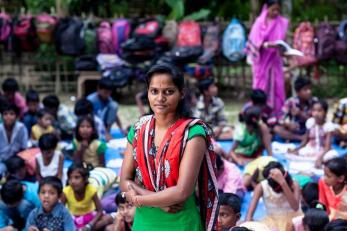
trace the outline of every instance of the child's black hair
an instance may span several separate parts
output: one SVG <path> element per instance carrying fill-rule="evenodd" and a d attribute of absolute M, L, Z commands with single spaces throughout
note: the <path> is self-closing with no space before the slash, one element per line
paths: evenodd
<path fill-rule="evenodd" d="M 261 111 L 259 107 L 255 106 L 250 106 L 252 107 L 247 108 L 243 114 L 242 117 L 243 122 L 247 125 L 251 126 L 256 129 L 257 127 L 258 129 L 258 123 L 260 119 L 261 113 Z"/>
<path fill-rule="evenodd" d="M 263 171 L 263 175 L 266 180 L 267 178 L 268 183 L 273 190 L 278 193 L 283 191 L 281 187 L 276 181 L 269 177 L 271 169 L 276 169 L 276 168 L 280 170 L 285 177 L 285 179 L 287 183 L 290 188 L 292 187 L 293 181 L 289 173 L 284 170 L 284 168 L 281 163 L 280 163 L 276 161 L 272 161 L 267 165 L 266 165 Z"/>
<path fill-rule="evenodd" d="M 338 157 L 330 160 L 325 163 L 325 167 L 329 169 L 332 173 L 338 177 L 343 176 L 344 176 L 345 179 L 344 180 L 346 184 L 347 180 L 347 162 L 344 158 Z"/>
<path fill-rule="evenodd" d="M 70 174 L 71 175 L 73 171 L 78 170 L 81 175 L 86 181 L 87 183 L 89 176 L 89 169 L 86 163 L 82 162 L 74 162 L 68 169 L 67 174 L 68 178 L 70 178 Z"/>
<path fill-rule="evenodd" d="M 296 92 L 298 92 L 303 88 L 307 86 L 311 86 L 312 84 L 311 80 L 309 78 L 305 77 L 299 77 L 295 80 L 294 87 Z"/>
<path fill-rule="evenodd" d="M 224 166 L 223 160 L 221 156 L 220 155 L 216 155 L 216 166 L 218 171 L 222 169 Z"/>
<path fill-rule="evenodd" d="M 309 182 L 311 183 L 307 183 L 302 189 L 302 196 L 304 200 L 307 204 L 309 207 L 319 199 L 319 193 L 318 184 L 314 182 Z"/>
<path fill-rule="evenodd" d="M 267 96 L 265 92 L 263 90 L 259 89 L 256 89 L 252 90 L 252 91 L 250 95 L 251 100 L 253 104 L 254 105 L 266 105 L 267 101 Z"/>
<path fill-rule="evenodd" d="M 334 220 L 327 224 L 326 229 L 325 227 L 325 231 L 346 231 L 347 229 L 347 220 L 341 219 L 338 219 Z"/>
<path fill-rule="evenodd" d="M 200 80 L 198 83 L 198 88 L 201 94 L 205 93 L 203 92 L 207 90 L 208 90 L 209 87 L 215 83 L 213 78 L 205 78 L 207 79 Z"/>
<path fill-rule="evenodd" d="M 314 208 L 312 208 L 307 211 L 306 211 L 305 215 L 303 219 L 303 225 L 308 227 L 310 231 L 324 231 L 325 227 L 329 222 L 329 218 L 325 210 Z"/>
<path fill-rule="evenodd" d="M 245 227 L 234 227 L 230 230 L 233 231 L 254 231 L 252 230 L 251 230 Z"/>
<path fill-rule="evenodd" d="M 41 119 L 42 117 L 48 114 L 53 116 L 51 112 L 49 110 L 45 109 L 42 109 L 38 110 L 36 114 L 37 116 L 37 118 Z"/>
<path fill-rule="evenodd" d="M 58 139 L 56 135 L 52 133 L 46 133 L 48 134 L 43 134 L 39 139 L 38 144 L 40 149 L 46 151 L 44 150 L 49 150 L 56 149 L 58 143 Z"/>
<path fill-rule="evenodd" d="M 42 102 L 45 108 L 47 108 L 52 109 L 50 108 L 58 109 L 58 108 L 60 104 L 59 98 L 55 95 L 49 95 L 45 97 Z"/>
<path fill-rule="evenodd" d="M 5 92 L 15 92 L 19 90 L 19 86 L 17 81 L 13 78 L 7 78 L 7 80 L 6 78 L 2 84 L 2 90 Z"/>
<path fill-rule="evenodd" d="M 29 102 L 39 102 L 40 100 L 38 92 L 32 89 L 31 89 L 27 91 L 26 96 L 26 100 L 27 104 Z"/>
<path fill-rule="evenodd" d="M 219 196 L 219 204 L 220 206 L 223 205 L 231 207 L 234 213 L 237 214 L 241 212 L 241 203 L 242 203 L 240 198 L 235 194 L 231 193 L 221 193 Z"/>
<path fill-rule="evenodd" d="M 10 104 L 6 104 L 2 106 L 2 114 L 5 114 L 3 113 L 11 111 L 13 112 L 17 115 L 15 116 L 19 116 L 20 111 L 19 109 L 15 104 L 9 103 Z"/>
<path fill-rule="evenodd" d="M 11 179 L 4 184 L 1 189 L 1 198 L 4 203 L 8 205 L 12 205 L 17 203 L 23 199 L 24 193 L 23 186 L 20 182 L 20 181 L 15 179 Z"/>
<path fill-rule="evenodd" d="M 98 88 L 101 89 L 111 90 L 112 92 L 113 86 L 112 80 L 111 80 L 107 78 L 101 78 L 98 82 Z"/>
<path fill-rule="evenodd" d="M 325 112 L 326 113 L 327 113 L 329 108 L 328 103 L 324 100 L 321 99 L 319 100 L 312 105 L 319 104 Z"/>
<path fill-rule="evenodd" d="M 120 192 L 116 195 L 115 199 L 115 202 L 118 207 L 120 204 L 125 204 L 127 202 L 126 199 L 127 198 L 122 197 L 122 192 Z"/>
<path fill-rule="evenodd" d="M 86 98 L 82 98 L 77 101 L 74 108 L 74 112 L 78 117 L 82 116 L 91 115 L 93 114 L 93 106 L 91 102 L 87 99 Z"/>
<path fill-rule="evenodd" d="M 58 177 L 54 176 L 46 176 L 48 177 L 44 177 L 39 183 L 38 193 L 40 193 L 41 189 L 44 185 L 51 185 L 57 192 L 57 193 L 59 197 L 62 193 L 63 188 L 61 180 Z"/>
<path fill-rule="evenodd" d="M 22 158 L 18 156 L 13 156 L 11 157 L 5 161 L 5 166 L 6 164 L 7 171 L 10 175 L 14 175 L 20 169 L 26 166 L 25 164 L 25 160 Z"/>
<path fill-rule="evenodd" d="M 90 123 L 93 130 L 93 133 L 92 133 L 89 141 L 91 141 L 95 139 L 98 139 L 98 136 L 94 120 L 92 117 L 87 115 L 88 116 L 83 116 L 78 119 L 77 124 L 75 130 L 75 134 L 77 141 L 82 141 L 82 138 L 79 133 L 79 128 L 82 122 L 86 121 Z"/>

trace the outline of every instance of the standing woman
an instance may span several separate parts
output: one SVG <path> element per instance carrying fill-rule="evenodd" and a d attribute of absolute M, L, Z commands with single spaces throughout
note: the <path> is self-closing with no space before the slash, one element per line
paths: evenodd
<path fill-rule="evenodd" d="M 256 20 L 252 27 L 249 37 L 249 40 L 247 45 L 248 61 L 252 64 L 253 84 L 253 89 L 260 89 L 266 92 L 268 99 L 268 105 L 272 107 L 275 116 L 279 116 L 285 100 L 285 92 L 283 68 L 283 62 L 280 51 L 274 42 L 277 40 L 284 40 L 285 38 L 289 22 L 288 20 L 280 15 L 280 0 L 266 0 L 260 15 Z"/>
<path fill-rule="evenodd" d="M 189 118 L 188 111 L 184 106 L 184 79 L 182 74 L 173 66 L 166 64 L 160 64 L 152 67 L 147 74 L 146 79 L 149 103 L 154 115 L 142 117 L 131 129 L 128 134 L 128 143 L 121 171 L 121 188 L 125 197 L 137 207 L 132 230 L 150 231 L 161 230 L 178 230 L 183 231 L 214 230 L 218 204 L 215 157 L 211 143 L 211 133 L 201 120 Z M 197 194 L 199 209 L 197 207 L 195 198 Z"/>

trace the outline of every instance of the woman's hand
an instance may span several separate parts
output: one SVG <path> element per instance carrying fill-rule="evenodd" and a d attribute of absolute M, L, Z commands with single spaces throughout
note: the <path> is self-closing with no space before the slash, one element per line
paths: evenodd
<path fill-rule="evenodd" d="M 270 171 L 269 177 L 273 179 L 275 181 L 280 185 L 283 185 L 281 184 L 285 183 L 285 179 L 284 176 L 280 170 L 276 168 L 272 169 Z"/>
<path fill-rule="evenodd" d="M 135 196 L 139 195 L 134 188 L 130 182 L 128 184 L 128 191 L 126 192 L 124 192 L 124 196 L 125 196 L 128 202 L 134 205 L 135 203 Z"/>

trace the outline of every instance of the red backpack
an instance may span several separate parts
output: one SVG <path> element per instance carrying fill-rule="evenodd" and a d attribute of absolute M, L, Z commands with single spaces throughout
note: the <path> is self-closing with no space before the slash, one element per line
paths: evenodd
<path fill-rule="evenodd" d="M 48 43 L 52 42 L 53 38 L 53 33 L 56 25 L 58 21 L 57 18 L 46 13 L 44 13 L 37 16 L 36 17 L 36 32 L 38 37 L 41 42 Z"/>
<path fill-rule="evenodd" d="M 98 47 L 99 53 L 106 54 L 114 54 L 115 52 L 112 39 L 112 29 L 110 23 L 107 21 L 103 21 L 99 26 L 99 27 L 97 30 L 97 35 Z"/>
<path fill-rule="evenodd" d="M 334 57 L 335 51 L 335 46 L 337 35 L 337 31 L 328 23 L 322 23 L 318 25 L 317 33 L 317 37 L 318 41 L 317 48 L 317 58 L 320 60 L 326 60 Z"/>
<path fill-rule="evenodd" d="M 39 44 L 39 42 L 37 38 L 35 25 L 32 16 L 23 16 L 19 18 L 19 20 L 15 23 L 14 28 L 14 37 L 16 44 L 15 49 L 19 52 L 23 51 L 30 52 L 34 51 L 38 48 Z"/>
<path fill-rule="evenodd" d="M 0 43 L 5 42 L 7 41 L 11 33 L 11 19 L 9 15 L 5 13 L 0 13 Z"/>
<path fill-rule="evenodd" d="M 151 19 L 139 24 L 135 29 L 134 34 L 134 36 L 138 37 L 145 36 L 151 38 L 155 38 L 159 35 L 161 28 L 161 26 L 158 21 L 154 19 Z"/>
<path fill-rule="evenodd" d="M 310 22 L 301 22 L 297 28 L 295 30 L 294 35 L 294 39 L 293 44 L 294 48 L 304 53 L 304 57 L 297 56 L 293 56 L 293 59 L 296 63 L 296 65 L 301 66 L 307 66 L 312 64 L 316 62 L 315 50 L 315 46 L 314 42 L 315 38 L 315 32 L 313 27 Z"/>

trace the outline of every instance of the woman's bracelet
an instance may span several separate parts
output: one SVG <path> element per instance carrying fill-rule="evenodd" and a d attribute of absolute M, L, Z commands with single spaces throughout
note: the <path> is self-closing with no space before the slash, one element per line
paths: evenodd
<path fill-rule="evenodd" d="M 139 197 L 138 195 L 134 197 L 134 205 L 137 207 L 141 207 L 142 205 L 140 201 L 139 202 L 140 195 Z"/>

